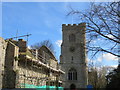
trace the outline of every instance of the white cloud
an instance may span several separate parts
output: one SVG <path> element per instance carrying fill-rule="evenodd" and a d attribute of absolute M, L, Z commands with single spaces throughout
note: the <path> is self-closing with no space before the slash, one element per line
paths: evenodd
<path fill-rule="evenodd" d="M 119 58 L 109 53 L 106 53 L 97 58 L 97 61 L 102 62 L 102 60 L 113 61 L 119 60 L 117 59 Z"/>
<path fill-rule="evenodd" d="M 62 40 L 58 40 L 54 43 L 57 43 L 55 44 L 59 46 L 57 47 L 60 47 L 62 43 Z"/>
<path fill-rule="evenodd" d="M 102 57 L 98 57 L 97 61 L 102 62 L 103 58 Z"/>
<path fill-rule="evenodd" d="M 111 67 L 116 68 L 119 66 L 117 65 L 111 65 Z"/>
<path fill-rule="evenodd" d="M 103 59 L 108 60 L 118 60 L 118 57 L 115 56 L 109 53 L 105 54 L 103 54 Z"/>

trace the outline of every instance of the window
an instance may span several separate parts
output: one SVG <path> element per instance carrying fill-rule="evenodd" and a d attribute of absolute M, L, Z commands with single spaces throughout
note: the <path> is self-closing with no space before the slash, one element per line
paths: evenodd
<path fill-rule="evenodd" d="M 77 71 L 73 68 L 71 68 L 68 72 L 68 80 L 77 80 Z"/>
<path fill-rule="evenodd" d="M 76 35 L 73 34 L 69 35 L 69 42 L 75 42 L 75 36 Z"/>

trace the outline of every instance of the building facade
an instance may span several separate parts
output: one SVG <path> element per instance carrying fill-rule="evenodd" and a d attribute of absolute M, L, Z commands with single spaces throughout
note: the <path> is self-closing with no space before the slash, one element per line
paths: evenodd
<path fill-rule="evenodd" d="M 5 54 L 7 42 L 6 43 L 2 37 L 0 37 L 0 88 L 2 88 L 2 82 L 4 70 L 4 66 Z"/>
<path fill-rule="evenodd" d="M 3 69 L 2 68 L 0 80 L 1 80 L 1 88 L 28 88 L 28 85 L 30 86 L 29 88 L 32 88 L 32 86 L 43 86 L 47 85 L 52 86 L 61 86 L 61 81 L 59 77 L 60 77 L 60 75 L 64 73 L 63 71 L 59 69 L 58 61 L 56 59 L 52 53 L 46 46 L 42 46 L 39 50 L 35 49 L 28 49 L 27 46 L 27 42 L 22 39 L 19 39 L 18 41 L 10 39 L 5 41 L 4 39 L 0 39 L 4 41 L 5 50 L 2 45 L 1 50 L 5 51 L 4 52 L 2 55 L 5 57 L 1 58 L 1 64 L 0 64 Z"/>
<path fill-rule="evenodd" d="M 65 75 L 62 75 L 63 79 L 63 84 L 64 88 L 68 88 L 72 89 L 79 88 L 86 88 L 87 84 L 87 66 L 86 55 L 85 42 L 86 42 L 85 38 L 86 24 L 84 23 L 83 23 L 76 25 L 77 24 L 70 25 L 72 24 L 65 25 L 64 23 L 62 26 L 62 37 L 63 43 L 62 41 L 61 49 L 60 62 L 61 68 L 65 73 Z"/>

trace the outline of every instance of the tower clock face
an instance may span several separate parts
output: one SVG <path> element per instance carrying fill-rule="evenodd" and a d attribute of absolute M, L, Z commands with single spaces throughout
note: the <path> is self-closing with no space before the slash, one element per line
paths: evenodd
<path fill-rule="evenodd" d="M 70 52 L 74 52 L 75 50 L 75 46 L 74 48 L 73 46 L 69 48 Z"/>

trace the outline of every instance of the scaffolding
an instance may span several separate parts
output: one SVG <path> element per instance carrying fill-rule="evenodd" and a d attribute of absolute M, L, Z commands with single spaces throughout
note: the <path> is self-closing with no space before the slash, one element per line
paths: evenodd
<path fill-rule="evenodd" d="M 37 56 L 39 57 L 36 57 L 40 59 L 35 60 L 37 59 L 33 60 L 34 58 L 32 60 L 28 59 L 25 60 L 25 69 L 26 67 L 25 72 L 26 73 L 22 74 L 19 75 L 25 78 L 24 80 L 24 89 L 26 87 L 26 83 L 28 83 L 25 81 L 31 80 L 32 80 L 32 81 L 31 85 L 35 85 L 36 84 L 36 85 L 41 86 L 46 86 L 44 85 L 51 86 L 60 86 L 58 84 L 59 78 L 58 80 L 59 76 L 57 76 L 61 74 L 59 73 L 65 73 L 59 69 L 56 69 L 52 67 L 50 67 L 50 63 L 47 65 L 41 62 L 41 60 L 48 61 L 44 59 L 46 59 L 46 58 L 38 54 Z M 36 77 L 35 78 L 32 72 L 32 76 L 29 75 L 29 71 L 30 71 L 28 67 L 27 69 L 28 65 L 31 65 L 31 71 L 35 71 L 33 70 L 38 69 L 39 70 L 39 74 L 38 72 Z M 22 87 L 20 85 L 19 88 L 21 88 L 23 88 L 23 84 L 22 83 Z M 35 57 L 37 55 L 34 55 L 35 53 L 34 51 L 33 54 Z M 34 82 L 37 80 L 37 84 Z M 30 64 L 31 61 L 32 64 Z M 50 75 L 53 74 L 55 75 Z"/>
<path fill-rule="evenodd" d="M 42 53 L 43 54 L 39 53 L 39 50 L 35 49 L 31 49 L 27 48 L 28 42 L 28 37 L 32 34 L 28 34 L 26 35 L 20 36 L 7 39 L 6 40 L 9 44 L 10 42 L 12 46 L 13 45 L 15 52 L 17 52 L 16 57 L 12 59 L 13 63 L 12 61 L 13 66 L 11 65 L 6 67 L 9 69 L 10 68 L 12 68 L 11 71 L 8 71 L 7 72 L 7 68 L 4 74 L 5 85 L 8 87 L 4 86 L 6 88 L 11 88 L 11 86 L 14 82 L 14 86 L 12 86 L 12 88 L 38 88 L 36 89 L 43 88 L 51 88 L 62 89 L 62 87 L 60 87 L 62 83 L 60 80 L 60 74 L 64 74 L 64 72 L 63 71 L 59 69 L 58 64 L 57 60 L 55 59 L 54 55 L 50 53 L 51 54 L 49 54 L 43 50 Z M 13 40 L 14 38 L 18 38 L 25 37 L 26 37 L 26 41 L 25 41 L 22 39 L 17 40 Z M 52 60 L 56 62 L 57 62 L 57 64 L 56 64 L 52 66 Z M 15 79 L 9 83 L 8 81 L 13 80 L 13 79 L 10 78 L 13 78 Z M 18 50 L 16 49 L 14 48 L 18 48 Z M 49 52 L 49 49 L 45 49 L 48 50 Z M 14 52 L 11 53 L 14 54 Z M 14 74 L 14 76 L 11 75 Z M 8 80 L 9 78 L 11 79 L 9 80 Z M 10 74 L 8 73 L 10 72 Z M 6 76 L 7 74 L 7 78 Z"/>
<path fill-rule="evenodd" d="M 27 37 L 26 44 L 26 52 L 20 52 L 19 55 L 20 57 L 20 55 L 25 58 L 22 61 L 21 58 L 19 58 L 18 63 L 18 69 L 16 73 L 17 73 L 16 76 L 16 83 L 15 88 L 43 88 L 47 87 L 52 88 L 54 87 L 62 89 L 59 84 L 62 84 L 58 82 L 60 81 L 59 78 L 60 74 L 63 74 L 64 72 L 58 68 L 58 65 L 57 68 L 51 67 L 50 64 L 51 66 L 50 58 L 49 54 L 45 54 L 44 50 L 43 53 L 45 55 L 41 55 L 39 54 L 37 49 L 33 50 L 35 49 L 28 49 L 27 47 L 28 41 L 28 37 L 32 34 L 28 34 L 26 35 L 11 38 L 8 40 L 12 40 L 13 38 L 26 37 Z M 27 55 L 29 54 L 31 54 L 31 55 Z M 28 54 L 27 53 L 28 51 Z M 47 57 L 49 58 L 46 58 Z M 43 61 L 45 62 L 42 62 Z"/>

